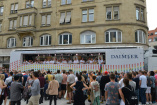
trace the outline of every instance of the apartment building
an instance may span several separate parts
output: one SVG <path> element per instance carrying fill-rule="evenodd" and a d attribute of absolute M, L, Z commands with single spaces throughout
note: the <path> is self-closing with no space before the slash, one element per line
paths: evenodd
<path fill-rule="evenodd" d="M 10 61 L 10 55 L 11 51 L 17 50 L 26 51 L 24 50 L 30 51 L 51 50 L 56 51 L 60 49 L 64 49 L 65 51 L 71 49 L 73 50 L 78 49 L 93 49 L 93 51 L 97 49 L 106 49 L 111 48 L 115 49 L 120 48 L 135 48 L 139 47 L 145 50 L 148 48 L 147 33 L 148 29 L 147 25 L 146 0 L 1 0 L 0 3 L 0 59 L 0 66 L 8 66 Z"/>

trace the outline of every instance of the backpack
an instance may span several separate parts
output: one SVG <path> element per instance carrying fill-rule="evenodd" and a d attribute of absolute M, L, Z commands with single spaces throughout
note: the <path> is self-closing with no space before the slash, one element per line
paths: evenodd
<path fill-rule="evenodd" d="M 127 98 L 126 100 L 128 103 L 128 105 L 138 105 L 138 98 L 134 91 L 129 89 L 130 88 L 124 87 L 127 88 L 130 92 L 131 90 L 131 94 L 129 100 Z"/>
<path fill-rule="evenodd" d="M 34 81 L 31 82 L 33 83 L 29 83 L 29 80 L 28 80 L 23 92 L 23 95 L 22 96 L 24 100 L 27 100 L 29 97 L 30 90 L 29 90 L 28 86 L 33 84 Z"/>

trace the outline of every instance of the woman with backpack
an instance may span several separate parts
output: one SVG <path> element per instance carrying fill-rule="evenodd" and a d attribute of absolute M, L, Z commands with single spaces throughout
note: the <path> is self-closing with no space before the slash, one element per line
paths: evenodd
<path fill-rule="evenodd" d="M 29 77 L 30 77 L 26 82 L 24 91 L 23 92 L 23 97 L 26 102 L 27 105 L 28 103 L 29 98 L 30 100 L 31 94 L 31 90 L 27 87 L 31 85 L 32 85 L 34 81 L 33 82 L 33 78 L 31 74 Z"/>
<path fill-rule="evenodd" d="M 121 100 L 120 105 L 139 105 L 137 104 L 132 104 L 131 102 L 131 98 L 134 92 L 133 89 L 129 84 L 129 79 L 125 78 L 124 77 L 123 82 L 125 86 L 122 88 L 122 92 L 124 96 L 125 100 L 125 102 L 122 101 L 124 100 Z"/>
<path fill-rule="evenodd" d="M 100 88 L 99 83 L 100 82 L 96 81 L 96 76 L 91 77 L 93 78 L 93 81 L 91 83 L 91 96 L 93 96 L 92 105 L 100 105 L 100 99 L 99 101 L 100 93 Z"/>

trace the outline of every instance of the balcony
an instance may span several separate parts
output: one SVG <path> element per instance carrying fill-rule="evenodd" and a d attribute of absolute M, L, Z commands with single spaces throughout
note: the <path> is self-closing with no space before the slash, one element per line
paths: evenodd
<path fill-rule="evenodd" d="M 35 33 L 34 33 L 36 29 L 36 27 L 34 26 L 23 26 L 21 27 L 17 27 L 16 32 L 19 38 L 21 39 L 21 37 L 26 35 L 30 35 L 34 37 L 35 35 Z"/>
<path fill-rule="evenodd" d="M 18 10 L 18 15 L 33 14 L 37 14 L 37 8 L 33 7 L 29 8 L 27 8 Z"/>

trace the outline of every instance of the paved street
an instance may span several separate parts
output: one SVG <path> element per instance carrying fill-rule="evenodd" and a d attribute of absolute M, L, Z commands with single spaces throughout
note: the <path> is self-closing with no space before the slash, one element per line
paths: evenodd
<path fill-rule="evenodd" d="M 63 99 L 61 100 L 57 100 L 57 105 L 68 105 L 70 104 L 66 104 L 67 100 Z M 39 105 L 49 105 L 49 101 L 44 101 L 44 103 L 42 104 Z M 26 105 L 26 102 L 24 102 L 23 99 L 21 105 Z M 86 105 L 90 105 L 90 104 L 87 100 L 85 104 Z M 104 104 L 100 104 L 102 105 L 106 105 L 105 102 Z M 152 105 L 157 105 L 157 103 L 155 104 Z M 54 105 L 54 103 L 51 104 Z M 8 105 L 8 101 L 7 104 Z M 2 105 L 4 105 L 3 103 Z M 72 105 L 72 104 L 71 103 L 71 105 Z"/>

